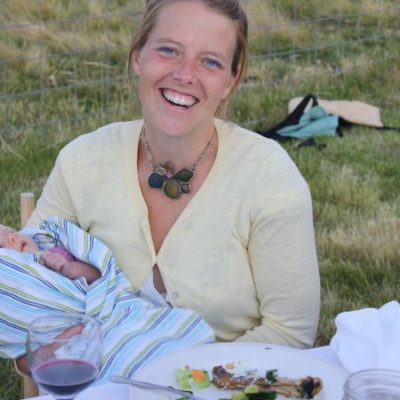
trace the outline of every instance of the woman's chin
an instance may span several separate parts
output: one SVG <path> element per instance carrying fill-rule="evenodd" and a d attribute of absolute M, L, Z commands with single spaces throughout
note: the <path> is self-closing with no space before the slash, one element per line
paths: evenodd
<path fill-rule="evenodd" d="M 175 137 L 179 137 L 203 135 L 207 135 L 213 131 L 214 127 L 214 118 L 207 118 L 207 120 L 197 118 L 196 120 L 193 116 L 183 115 L 179 115 L 172 118 L 168 116 L 165 118 L 161 118 L 153 123 L 148 119 L 148 129 L 150 129 L 153 125 L 155 133 L 161 133 L 166 136 L 171 138 Z"/>
<path fill-rule="evenodd" d="M 185 137 L 186 136 L 193 132 L 194 128 L 193 124 L 189 123 L 186 121 L 182 121 L 182 119 L 175 118 L 174 120 L 169 119 L 169 120 L 156 124 L 156 133 L 161 133 L 165 136 L 171 138 Z"/>

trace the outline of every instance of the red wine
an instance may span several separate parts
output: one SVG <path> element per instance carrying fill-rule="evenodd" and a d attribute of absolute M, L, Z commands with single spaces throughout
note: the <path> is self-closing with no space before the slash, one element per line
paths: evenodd
<path fill-rule="evenodd" d="M 85 361 L 77 360 L 52 360 L 52 361 L 41 364 L 32 370 L 32 376 L 36 383 L 49 393 L 53 394 L 56 398 L 59 397 L 67 398 L 76 394 L 83 390 L 95 380 L 98 372 L 97 368 L 93 365 Z"/>

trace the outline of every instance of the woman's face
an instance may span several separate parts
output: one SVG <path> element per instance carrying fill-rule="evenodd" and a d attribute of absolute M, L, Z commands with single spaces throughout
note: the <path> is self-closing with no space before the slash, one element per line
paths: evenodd
<path fill-rule="evenodd" d="M 198 1 L 176 1 L 165 5 L 161 10 L 154 27 L 144 47 L 133 54 L 133 64 L 135 72 L 139 78 L 139 93 L 143 108 L 144 116 L 148 129 L 171 136 L 180 136 L 202 132 L 208 135 L 213 126 L 213 117 L 221 101 L 229 95 L 236 78 L 231 73 L 232 60 L 236 44 L 236 28 L 232 20 Z"/>

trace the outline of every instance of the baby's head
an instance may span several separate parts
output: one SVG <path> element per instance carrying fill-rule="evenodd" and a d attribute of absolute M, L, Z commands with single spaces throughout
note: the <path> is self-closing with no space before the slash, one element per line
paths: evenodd
<path fill-rule="evenodd" d="M 7 226 L 0 224 L 0 248 L 4 248 L 11 249 L 22 252 L 34 252 L 39 250 L 38 246 L 33 239 L 29 236 L 25 234 L 18 232 Z"/>

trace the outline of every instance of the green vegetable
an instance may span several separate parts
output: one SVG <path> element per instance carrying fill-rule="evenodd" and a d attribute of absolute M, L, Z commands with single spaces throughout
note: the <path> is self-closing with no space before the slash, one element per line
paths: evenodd
<path fill-rule="evenodd" d="M 266 373 L 266 380 L 269 382 L 267 383 L 271 383 L 271 384 L 277 381 L 278 372 L 277 369 L 273 369 L 271 370 L 267 370 Z"/>
<path fill-rule="evenodd" d="M 191 389 L 191 383 L 192 375 L 191 370 L 187 367 L 183 368 L 175 369 L 174 374 L 176 379 L 180 387 L 184 389 Z"/>
<path fill-rule="evenodd" d="M 247 394 L 259 393 L 259 391 L 260 391 L 258 386 L 254 384 L 250 384 L 252 385 L 248 385 L 244 390 L 244 393 Z"/>
<path fill-rule="evenodd" d="M 236 393 L 231 396 L 231 400 L 248 400 L 248 398 L 245 393 L 241 392 L 240 393 Z"/>
<path fill-rule="evenodd" d="M 248 400 L 275 400 L 277 397 L 277 393 L 274 391 L 269 391 L 267 392 L 263 392 L 248 394 L 247 395 Z"/>

